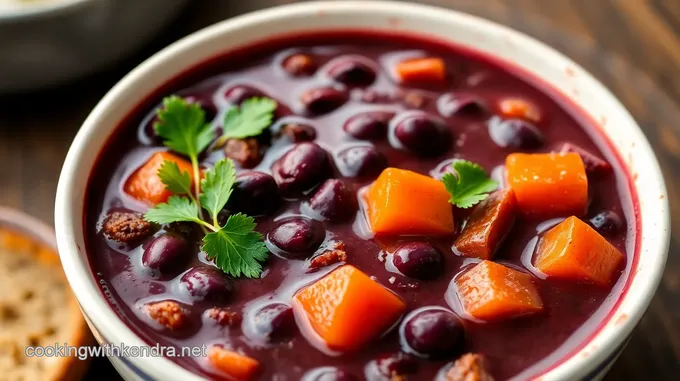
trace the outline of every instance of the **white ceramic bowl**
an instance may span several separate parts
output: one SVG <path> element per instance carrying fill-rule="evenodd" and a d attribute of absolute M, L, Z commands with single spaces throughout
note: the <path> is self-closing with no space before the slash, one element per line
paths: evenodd
<path fill-rule="evenodd" d="M 187 1 L 181 0 L 35 0 L 20 6 L 0 3 L 0 93 L 30 90 L 45 86 L 52 86 L 92 72 L 116 61 L 140 46 L 175 15 Z"/>
<path fill-rule="evenodd" d="M 601 122 L 601 129 L 611 142 L 635 179 L 633 186 L 639 201 L 640 229 L 638 233 L 638 260 L 631 269 L 628 287 L 603 326 L 580 349 L 551 365 L 541 379 L 546 380 L 596 379 L 602 376 L 619 354 L 631 332 L 643 315 L 657 288 L 665 263 L 669 240 L 669 216 L 665 186 L 658 164 L 648 143 L 637 124 L 615 97 L 587 72 L 558 52 L 520 33 L 476 17 L 437 8 L 393 2 L 341 1 L 305 3 L 269 9 L 225 21 L 205 29 L 179 41 L 147 60 L 121 80 L 101 101 L 86 120 L 76 137 L 66 159 L 58 186 L 55 217 L 59 249 L 66 274 L 99 341 L 137 345 L 144 344 L 119 318 L 100 292 L 83 249 L 83 202 L 88 178 L 100 149 L 124 116 L 152 91 L 184 71 L 221 53 L 277 35 L 316 30 L 361 29 L 407 32 L 452 42 L 493 55 L 533 74 L 560 91 L 595 120 Z M 165 358 L 111 358 L 119 371 L 128 379 L 177 380 L 195 380 L 200 378 Z"/>

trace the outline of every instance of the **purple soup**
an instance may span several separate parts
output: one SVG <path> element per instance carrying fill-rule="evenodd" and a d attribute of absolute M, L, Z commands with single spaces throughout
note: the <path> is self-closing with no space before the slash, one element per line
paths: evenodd
<path fill-rule="evenodd" d="M 170 359 L 193 373 L 217 379 L 292 380 L 454 380 L 465 370 L 499 380 L 538 376 L 572 353 L 600 327 L 625 290 L 628 273 L 635 258 L 636 213 L 627 173 L 595 124 L 555 90 L 515 67 L 461 48 L 421 38 L 349 31 L 285 37 L 225 54 L 188 71 L 156 90 L 122 121 L 100 155 L 88 183 L 84 222 L 86 248 L 92 270 L 120 318 L 147 343 L 179 347 L 204 345 L 250 359 L 251 369 L 230 372 L 209 358 L 178 357 Z M 479 164 L 505 190 L 511 181 L 505 167 L 508 154 L 543 154 L 552 152 L 577 154 L 587 177 L 587 201 L 576 218 L 621 256 L 605 282 L 590 281 L 585 267 L 583 279 L 571 279 L 569 271 L 539 271 L 535 259 L 538 243 L 546 232 L 574 213 L 537 218 L 520 212 L 527 203 L 518 196 L 513 210 L 499 212 L 489 206 L 487 221 L 480 216 L 483 203 L 467 208 L 445 205 L 453 224 L 446 233 L 381 235 L 372 231 L 367 190 L 389 168 L 410 171 L 439 181 L 458 158 Z M 216 141 L 224 133 L 227 110 L 257 96 L 277 102 L 268 127 L 256 136 L 213 142 L 198 156 L 200 169 L 208 169 L 225 156 L 234 160 L 237 174 L 230 198 L 216 220 L 221 224 L 237 212 L 253 217 L 268 255 L 256 277 L 227 275 L 202 248 L 203 229 L 190 222 L 151 224 L 140 217 L 168 192 L 149 183 L 132 188 L 130 181 L 157 152 L 170 152 L 179 162 L 189 160 L 165 146 L 153 127 L 163 98 L 172 94 L 201 107 Z M 542 305 L 530 314 L 510 302 L 502 314 L 495 303 L 474 310 L 454 283 L 484 258 L 527 277 Z M 487 258 L 457 249 L 457 238 L 468 229 L 488 229 L 500 214 L 513 217 L 481 245 L 494 245 Z M 300 305 L 302 291 L 349 264 L 355 272 L 346 287 L 329 288 L 318 306 Z M 365 304 L 352 295 L 352 287 L 365 289 Z M 465 364 L 464 354 L 480 359 L 484 362 Z M 361 320 L 364 338 L 352 337 Z M 399 303 L 377 303 L 388 296 Z M 492 286 L 489 298 L 500 298 Z M 477 318 L 486 313 L 499 319 Z"/>

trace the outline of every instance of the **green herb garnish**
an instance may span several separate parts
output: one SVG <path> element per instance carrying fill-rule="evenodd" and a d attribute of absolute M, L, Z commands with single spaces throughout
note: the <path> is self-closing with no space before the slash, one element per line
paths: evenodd
<path fill-rule="evenodd" d="M 169 161 L 165 160 L 159 169 L 158 176 L 169 191 L 176 194 L 191 194 L 191 176 L 188 171 L 181 172 L 176 162 Z"/>
<path fill-rule="evenodd" d="M 256 225 L 253 218 L 239 213 L 229 217 L 225 225 L 215 232 L 207 234 L 203 239 L 202 249 L 207 253 L 210 259 L 214 259 L 218 267 L 228 274 L 235 276 L 241 274 L 251 278 L 259 277 L 262 271 L 261 261 L 268 259 L 269 251 L 262 240 L 262 235 L 254 230 Z M 213 257 L 210 253 L 216 253 Z"/>
<path fill-rule="evenodd" d="M 244 100 L 240 106 L 233 106 L 226 112 L 223 123 L 224 127 L 224 132 L 215 145 L 222 146 L 229 139 L 243 139 L 261 134 L 265 129 L 272 124 L 273 114 L 277 107 L 277 103 L 272 99 L 264 97 L 254 97 Z"/>
<path fill-rule="evenodd" d="M 188 156 L 192 165 L 196 194 L 200 192 L 199 185 L 200 173 L 198 167 L 198 155 L 202 151 L 209 145 L 213 138 L 213 133 L 209 125 L 205 120 L 205 113 L 198 104 L 185 102 L 182 98 L 175 96 L 165 97 L 163 104 L 163 108 L 159 109 L 157 113 L 158 120 L 154 126 L 155 131 L 163 140 L 164 145 L 178 153 Z"/>
<path fill-rule="evenodd" d="M 262 263 L 268 256 L 269 252 L 264 243 L 262 235 L 254 230 L 256 226 L 253 218 L 239 213 L 230 216 L 222 227 L 218 221 L 218 215 L 228 202 L 235 182 L 235 168 L 232 159 L 221 159 L 210 169 L 206 171 L 202 180 L 198 165 L 198 156 L 211 142 L 213 133 L 205 119 L 204 113 L 200 106 L 186 102 L 181 98 L 173 96 L 164 99 L 164 108 L 158 112 L 158 120 L 155 129 L 167 147 L 190 158 L 193 173 L 181 172 L 176 163 L 165 161 L 158 172 L 159 178 L 173 194 L 166 203 L 157 204 L 146 212 L 144 217 L 148 221 L 160 224 L 166 224 L 176 222 L 192 222 L 201 225 L 206 234 L 203 238 L 202 250 L 207 254 L 208 259 L 214 260 L 219 269 L 232 276 L 259 277 L 262 272 Z M 264 123 L 264 116 L 242 122 L 257 121 L 259 132 L 263 129 L 259 124 Z M 204 221 L 202 209 L 207 212 L 210 222 Z M 191 189 L 193 175 L 195 189 Z"/>
<path fill-rule="evenodd" d="M 443 176 L 441 180 L 444 184 L 451 197 L 449 201 L 452 204 L 460 208 L 468 208 L 478 203 L 487 198 L 489 193 L 497 189 L 499 184 L 495 181 L 490 179 L 484 169 L 479 165 L 469 161 L 463 160 L 456 160 L 452 163 L 452 167 L 457 174 L 448 173 Z"/>
<path fill-rule="evenodd" d="M 218 214 L 226 204 L 232 192 L 232 188 L 235 182 L 235 170 L 231 159 L 217 161 L 211 170 L 207 171 L 204 178 L 201 182 L 202 193 L 199 198 L 203 206 L 209 213 L 212 218 L 215 225 L 218 225 L 216 218 Z"/>
<path fill-rule="evenodd" d="M 194 222 L 200 224 L 204 223 L 199 216 L 199 209 L 196 203 L 188 198 L 175 195 L 170 197 L 166 203 L 159 203 L 145 213 L 144 217 L 147 221 L 162 224 L 167 224 L 175 222 Z"/>

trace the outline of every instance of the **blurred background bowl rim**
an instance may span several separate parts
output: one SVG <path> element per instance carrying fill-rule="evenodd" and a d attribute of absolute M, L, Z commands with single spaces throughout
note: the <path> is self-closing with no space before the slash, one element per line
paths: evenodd
<path fill-rule="evenodd" d="M 4 8 L 0 7 L 0 23 L 10 21 L 29 20 L 34 18 L 47 17 L 75 9 L 89 2 L 97 1 L 95 0 L 38 0 L 37 4 L 30 4 L 13 7 Z"/>
<path fill-rule="evenodd" d="M 0 206 L 0 227 L 6 227 L 10 229 L 24 234 L 37 242 L 47 245 L 50 249 L 54 250 L 56 255 L 57 247 L 57 243 L 54 229 L 41 220 L 20 210 L 4 206 Z"/>

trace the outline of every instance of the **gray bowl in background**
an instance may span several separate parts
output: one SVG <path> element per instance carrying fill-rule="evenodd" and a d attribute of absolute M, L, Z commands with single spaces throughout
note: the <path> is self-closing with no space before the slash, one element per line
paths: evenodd
<path fill-rule="evenodd" d="M 45 0 L 33 5 L 11 8 L 0 7 L 0 93 L 33 90 L 43 87 L 53 86 L 92 72 L 116 61 L 138 48 L 178 13 L 187 0 Z"/>

